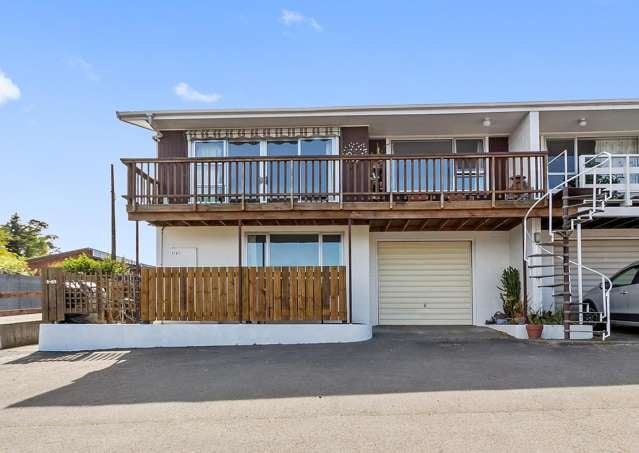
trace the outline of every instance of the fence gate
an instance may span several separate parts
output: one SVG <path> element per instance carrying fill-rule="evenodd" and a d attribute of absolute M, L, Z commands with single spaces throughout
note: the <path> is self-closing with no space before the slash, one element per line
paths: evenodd
<path fill-rule="evenodd" d="M 139 294 L 140 278 L 138 272 L 134 271 L 124 274 L 114 274 L 99 272 L 87 274 L 83 273 L 70 273 L 58 268 L 47 268 L 41 270 L 42 292 L 42 316 L 43 322 L 64 321 L 67 314 L 86 315 L 94 315 L 89 320 L 95 322 L 115 322 L 126 323 L 137 322 L 139 318 Z"/>

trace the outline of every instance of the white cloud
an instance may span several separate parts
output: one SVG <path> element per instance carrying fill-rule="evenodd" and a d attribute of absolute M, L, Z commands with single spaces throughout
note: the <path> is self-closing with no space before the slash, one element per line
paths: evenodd
<path fill-rule="evenodd" d="M 193 88 L 188 84 L 184 82 L 179 82 L 174 88 L 175 94 L 185 101 L 201 102 L 206 103 L 213 103 L 217 102 L 221 99 L 221 95 L 216 93 L 212 93 L 208 94 L 199 92 Z"/>
<path fill-rule="evenodd" d="M 7 76 L 0 69 L 0 105 L 10 101 L 19 99 L 21 95 L 21 92 L 18 86 Z"/>
<path fill-rule="evenodd" d="M 90 63 L 83 59 L 78 57 L 68 58 L 67 62 L 68 66 L 72 69 L 80 71 L 86 78 L 92 81 L 97 82 L 101 79 L 100 75 L 96 73 L 93 67 Z"/>
<path fill-rule="evenodd" d="M 315 18 L 306 16 L 299 12 L 286 9 L 282 9 L 280 17 L 280 22 L 287 26 L 302 25 L 307 25 L 317 32 L 321 32 L 323 28 L 317 21 Z"/>

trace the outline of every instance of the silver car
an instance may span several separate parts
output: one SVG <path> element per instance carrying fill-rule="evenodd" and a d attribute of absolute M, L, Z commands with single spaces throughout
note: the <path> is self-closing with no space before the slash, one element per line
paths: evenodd
<path fill-rule="evenodd" d="M 639 262 L 635 262 L 619 271 L 611 277 L 612 284 L 612 288 L 610 292 L 610 302 L 611 322 L 621 325 L 630 325 L 639 326 Z M 603 312 L 603 297 L 601 285 L 598 285 L 587 292 L 584 296 L 584 303 L 588 303 L 592 310 L 599 312 Z"/>

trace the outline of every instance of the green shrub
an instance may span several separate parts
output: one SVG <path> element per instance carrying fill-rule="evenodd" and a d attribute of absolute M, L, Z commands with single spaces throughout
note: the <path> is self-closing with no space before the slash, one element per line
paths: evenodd
<path fill-rule="evenodd" d="M 84 273 L 94 273 L 98 271 L 117 274 L 126 274 L 129 270 L 128 265 L 121 261 L 107 259 L 103 261 L 98 261 L 83 254 L 75 258 L 68 258 L 64 260 L 61 266 L 65 272 Z"/>
<path fill-rule="evenodd" d="M 528 315 L 528 324 L 560 325 L 563 324 L 563 313 L 559 310 L 554 312 L 549 310 L 547 311 L 540 310 L 536 311 L 535 310 L 531 310 Z"/>
<path fill-rule="evenodd" d="M 513 318 L 518 313 L 522 313 L 521 292 L 521 283 L 519 270 L 509 265 L 502 273 L 499 286 L 497 287 L 500 292 L 500 297 L 503 307 L 503 311 L 508 318 Z"/>

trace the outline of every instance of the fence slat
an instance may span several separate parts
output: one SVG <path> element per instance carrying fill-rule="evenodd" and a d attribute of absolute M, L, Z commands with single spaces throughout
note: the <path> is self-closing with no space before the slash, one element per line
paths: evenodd
<path fill-rule="evenodd" d="M 227 276 L 228 284 L 227 317 L 228 321 L 233 321 L 237 320 L 236 313 L 236 286 L 237 268 L 228 268 L 228 278 Z"/>
<path fill-rule="evenodd" d="M 291 299 L 290 272 L 290 268 L 284 267 L 286 268 L 281 268 L 281 287 L 282 291 L 281 306 L 281 320 L 290 320 L 291 312 L 290 305 Z"/>
<path fill-rule="evenodd" d="M 302 267 L 298 269 L 297 278 L 298 276 L 298 307 L 297 320 L 305 320 L 305 301 L 306 295 L 305 272 L 305 268 Z"/>
<path fill-rule="evenodd" d="M 250 319 L 250 292 L 249 275 L 249 271 L 246 267 L 241 269 L 242 275 L 242 300 L 240 301 L 242 309 L 242 320 L 246 321 Z"/>
<path fill-rule="evenodd" d="M 56 272 L 57 291 L 56 292 L 56 310 L 54 316 L 56 321 L 63 321 L 65 318 L 66 307 L 65 290 L 66 285 L 65 280 L 65 274 L 61 269 L 57 269 Z"/>
<path fill-rule="evenodd" d="M 273 268 L 267 267 L 265 270 L 265 320 L 274 320 L 274 312 L 273 277 Z"/>
<path fill-rule="evenodd" d="M 228 268 L 224 267 L 220 268 L 218 284 L 219 286 L 219 319 L 222 321 L 228 320 L 227 311 L 228 313 L 227 296 Z"/>
<path fill-rule="evenodd" d="M 338 280 L 339 300 L 339 311 L 338 316 L 339 320 L 343 321 L 347 321 L 347 308 L 346 285 L 346 273 L 344 267 L 337 267 Z"/>
<path fill-rule="evenodd" d="M 321 282 L 321 267 L 316 267 L 312 269 L 313 275 L 313 316 L 312 320 L 322 320 L 322 315 Z"/>
<path fill-rule="evenodd" d="M 192 267 L 187 268 L 186 287 L 187 294 L 186 303 L 186 319 L 191 321 L 195 320 L 195 293 L 194 295 L 195 287 L 195 269 Z"/>
<path fill-rule="evenodd" d="M 222 320 L 220 306 L 220 289 L 219 284 L 220 268 L 211 268 L 211 293 L 212 297 L 211 304 L 212 311 L 211 312 L 211 320 Z"/>
<path fill-rule="evenodd" d="M 305 284 L 306 288 L 305 295 L 305 305 L 304 320 L 312 320 L 314 311 L 314 297 L 313 272 L 313 268 L 309 267 L 305 267 Z"/>
<path fill-rule="evenodd" d="M 289 275 L 290 280 L 289 303 L 289 320 L 297 320 L 298 318 L 298 280 L 298 274 L 299 268 L 290 268 Z"/>
<path fill-rule="evenodd" d="M 157 290 L 156 292 L 157 284 L 157 274 L 156 269 L 152 268 L 147 270 L 147 278 L 149 279 L 148 286 L 149 291 L 148 312 L 148 321 L 152 322 L 156 320 L 156 312 Z"/>
<path fill-rule="evenodd" d="M 338 297 L 337 299 L 338 285 L 337 279 L 338 275 L 335 267 L 330 267 L 329 271 L 330 291 L 330 320 L 339 320 L 338 309 Z"/>
<path fill-rule="evenodd" d="M 149 321 L 149 270 L 145 268 L 141 270 L 141 280 L 140 303 L 140 315 L 142 321 Z M 99 291 L 98 293 L 98 301 L 99 299 Z M 100 311 L 98 308 L 98 313 Z"/>
<path fill-rule="evenodd" d="M 273 315 L 273 320 L 278 321 L 282 320 L 282 269 L 278 267 L 273 269 L 273 288 L 272 286 L 273 294 L 273 306 L 274 310 Z"/>
<path fill-rule="evenodd" d="M 327 267 L 323 267 L 321 271 L 322 275 L 322 294 L 321 301 L 322 309 L 321 320 L 330 320 L 331 307 L 330 306 L 330 269 Z"/>

